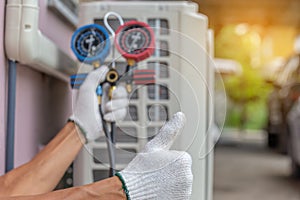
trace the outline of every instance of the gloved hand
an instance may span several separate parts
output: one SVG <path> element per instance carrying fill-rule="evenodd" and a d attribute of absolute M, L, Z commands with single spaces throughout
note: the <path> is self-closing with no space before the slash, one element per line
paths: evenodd
<path fill-rule="evenodd" d="M 78 92 L 77 97 L 73 106 L 73 113 L 69 120 L 74 121 L 76 125 L 80 128 L 83 133 L 88 141 L 96 139 L 101 136 L 103 131 L 102 124 L 102 120 L 99 111 L 98 101 L 96 91 L 97 86 L 101 83 L 106 80 L 106 75 L 109 70 L 107 66 L 101 66 L 101 67 L 89 73 L 84 82 L 81 86 Z M 103 92 L 102 105 L 104 117 L 105 120 L 110 122 L 119 120 L 123 119 L 126 115 L 128 103 L 127 95 L 127 91 L 123 86 L 119 86 L 113 91 L 112 95 L 112 99 L 108 102 L 108 86 L 103 87 Z"/>
<path fill-rule="evenodd" d="M 179 112 L 173 116 L 173 118 L 163 126 L 158 134 L 154 139 L 147 143 L 143 151 L 136 156 L 123 171 L 116 174 L 119 177 L 123 184 L 123 188 L 126 194 L 128 199 L 135 200 L 188 200 L 191 196 L 193 177 L 191 170 L 192 161 L 190 156 L 187 152 L 173 151 L 169 150 L 170 147 L 178 134 L 183 127 L 184 126 L 185 118 L 184 114 Z"/>

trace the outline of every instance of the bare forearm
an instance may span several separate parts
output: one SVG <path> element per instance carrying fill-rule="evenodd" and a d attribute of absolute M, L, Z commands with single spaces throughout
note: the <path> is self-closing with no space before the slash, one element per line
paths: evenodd
<path fill-rule="evenodd" d="M 77 133 L 77 129 L 73 123 L 68 123 L 50 143 L 32 160 L 28 163 L 23 165 L 0 178 L 0 194 L 9 196 L 16 195 L 29 195 L 46 193 L 52 191 L 59 181 L 63 175 L 67 168 L 72 162 L 82 147 L 84 140 L 81 135 Z"/>
<path fill-rule="evenodd" d="M 126 200 L 126 197 L 122 189 L 122 184 L 117 177 L 113 177 L 96 183 L 80 187 L 73 188 L 51 192 L 46 194 L 42 194 L 29 196 L 24 196 L 4 197 L 0 197 L 0 200 L 87 200 L 85 199 L 94 200 Z"/>

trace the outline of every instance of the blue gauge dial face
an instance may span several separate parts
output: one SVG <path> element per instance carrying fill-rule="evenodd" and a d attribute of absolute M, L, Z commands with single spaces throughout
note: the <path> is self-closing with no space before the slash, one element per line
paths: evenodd
<path fill-rule="evenodd" d="M 105 41 L 104 36 L 102 32 L 97 31 L 97 29 L 92 28 L 88 30 L 87 30 L 80 35 L 76 44 L 76 48 L 81 55 L 85 57 L 93 57 L 97 55 L 103 51 L 105 45 Z"/>
<path fill-rule="evenodd" d="M 94 24 L 90 24 L 92 25 L 87 25 L 78 29 L 73 35 L 72 40 L 72 49 L 75 54 L 80 61 L 90 63 L 98 60 L 102 63 L 108 54 L 110 47 L 109 36 L 106 30 L 101 26 Z"/>

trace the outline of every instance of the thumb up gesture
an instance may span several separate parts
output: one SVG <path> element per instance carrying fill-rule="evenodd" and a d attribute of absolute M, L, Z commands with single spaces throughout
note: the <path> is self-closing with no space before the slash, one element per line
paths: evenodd
<path fill-rule="evenodd" d="M 123 188 L 127 196 L 127 199 L 136 200 L 149 200 L 160 199 L 165 200 L 169 199 L 176 200 L 188 200 L 191 195 L 193 177 L 191 169 L 192 161 L 190 156 L 188 153 L 180 151 L 173 151 L 169 150 L 180 131 L 183 127 L 185 122 L 185 117 L 183 113 L 179 112 L 173 116 L 171 120 L 162 127 L 156 137 L 146 144 L 144 150 L 135 157 L 124 170 L 116 174 L 119 177 L 123 184 Z"/>

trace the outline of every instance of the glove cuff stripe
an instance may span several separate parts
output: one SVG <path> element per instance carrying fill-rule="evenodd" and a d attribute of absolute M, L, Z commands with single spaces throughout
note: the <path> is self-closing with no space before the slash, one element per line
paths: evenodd
<path fill-rule="evenodd" d="M 127 199 L 127 200 L 131 200 L 130 196 L 129 195 L 129 191 L 126 185 L 125 181 L 122 176 L 118 171 L 115 175 L 116 176 L 119 178 L 122 183 L 122 187 L 126 195 Z"/>

